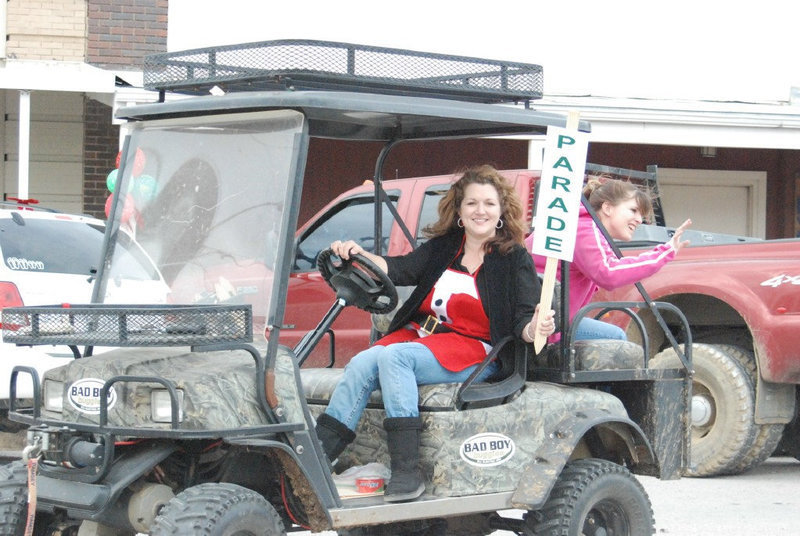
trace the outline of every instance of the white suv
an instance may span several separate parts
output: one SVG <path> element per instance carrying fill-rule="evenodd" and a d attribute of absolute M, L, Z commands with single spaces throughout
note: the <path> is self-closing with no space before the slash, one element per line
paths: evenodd
<path fill-rule="evenodd" d="M 86 216 L 64 214 L 12 203 L 0 202 L 0 312 L 4 307 L 90 303 L 97 271 L 102 258 L 105 224 L 102 220 Z M 122 273 L 116 275 L 101 301 L 108 303 L 152 303 L 165 303 L 167 298 L 167 285 L 150 259 L 128 234 L 120 232 L 117 237 L 118 246 L 125 251 L 130 262 L 125 263 Z M 48 369 L 65 364 L 74 355 L 67 346 L 33 347 L 19 347 L 2 341 L 2 329 L 0 331 L 0 428 L 10 425 L 5 417 L 9 398 L 9 382 L 12 369 L 17 365 L 31 366 L 37 369 L 40 377 Z M 32 398 L 32 384 L 28 375 L 20 373 L 17 386 L 17 399 L 28 399 Z"/>

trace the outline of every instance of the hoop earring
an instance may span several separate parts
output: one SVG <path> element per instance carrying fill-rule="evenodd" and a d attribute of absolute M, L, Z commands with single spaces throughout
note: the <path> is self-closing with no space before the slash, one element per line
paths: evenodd
<path fill-rule="evenodd" d="M 457 223 L 457 225 L 459 228 L 463 228 L 464 226 L 461 218 L 458 218 Z"/>
<path fill-rule="evenodd" d="M 496 225 L 496 229 L 500 229 L 503 228 L 504 224 L 503 220 L 501 219 L 499 219 Z"/>

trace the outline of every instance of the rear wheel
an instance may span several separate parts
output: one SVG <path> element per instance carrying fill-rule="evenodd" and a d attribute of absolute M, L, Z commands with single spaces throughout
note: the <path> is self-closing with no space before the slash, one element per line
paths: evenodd
<path fill-rule="evenodd" d="M 279 536 L 285 534 L 283 523 L 274 507 L 259 494 L 241 486 L 225 483 L 206 483 L 189 488 L 175 496 L 163 509 L 156 518 L 150 532 L 152 536 L 176 535 L 235 536 Z"/>
<path fill-rule="evenodd" d="M 755 439 L 752 447 L 742 455 L 740 459 L 731 469 L 731 474 L 737 474 L 745 472 L 761 464 L 775 452 L 783 434 L 785 426 L 781 424 L 755 424 Z M 758 374 L 755 357 L 752 351 L 739 346 L 726 344 L 717 344 L 717 348 L 735 358 L 749 374 L 753 387 L 757 384 Z"/>
<path fill-rule="evenodd" d="M 687 476 L 710 476 L 730 473 L 754 444 L 756 430 L 753 419 L 754 411 L 754 392 L 750 376 L 738 360 L 713 345 L 697 343 L 692 346 L 692 366 L 694 373 L 692 380 L 692 417 L 690 466 L 687 470 Z M 673 348 L 669 348 L 656 355 L 649 363 L 652 368 L 680 368 L 680 361 Z"/>
<path fill-rule="evenodd" d="M 627 469 L 615 463 L 598 459 L 584 459 L 567 463 L 542 509 L 525 515 L 525 522 L 536 535 L 563 536 L 599 535 L 632 536 L 652 535 L 654 531 L 654 521 L 651 503 L 643 487 Z"/>

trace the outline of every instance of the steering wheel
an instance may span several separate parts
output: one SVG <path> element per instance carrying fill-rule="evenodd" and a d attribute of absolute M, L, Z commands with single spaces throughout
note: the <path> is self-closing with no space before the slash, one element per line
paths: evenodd
<path fill-rule="evenodd" d="M 347 305 L 353 305 L 370 313 L 379 314 L 384 314 L 393 310 L 398 302 L 398 294 L 395 286 L 385 273 L 374 263 L 364 256 L 359 254 L 353 255 L 348 260 L 340 259 L 330 248 L 319 253 L 317 260 L 317 266 L 321 274 L 332 289 L 336 292 L 337 298 L 343 299 Z M 339 258 L 340 262 L 334 264 L 333 257 Z"/>

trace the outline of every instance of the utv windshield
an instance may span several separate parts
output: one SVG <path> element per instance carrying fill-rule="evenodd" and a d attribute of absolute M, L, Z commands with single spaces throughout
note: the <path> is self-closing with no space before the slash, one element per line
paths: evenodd
<path fill-rule="evenodd" d="M 302 114 L 291 111 L 275 111 L 213 117 L 173 119 L 132 125 L 124 164 L 116 181 L 106 259 L 95 296 L 103 296 L 106 288 L 113 285 L 117 264 L 123 262 L 119 228 L 126 230 L 151 258 L 166 284 L 165 302 L 177 304 L 251 304 L 253 310 L 254 334 L 261 335 L 270 314 L 274 289 L 278 282 L 276 262 L 288 233 L 291 202 L 290 186 L 294 184 L 295 165 L 303 120 Z"/>

